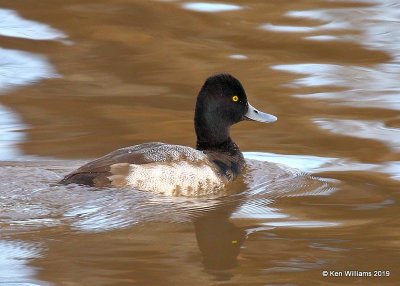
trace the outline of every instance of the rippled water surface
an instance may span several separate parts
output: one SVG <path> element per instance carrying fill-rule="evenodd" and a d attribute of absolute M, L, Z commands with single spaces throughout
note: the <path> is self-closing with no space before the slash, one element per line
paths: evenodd
<path fill-rule="evenodd" d="M 360 285 L 400 285 L 400 201 L 400 5 L 397 0 L 334 1 L 242 1 L 220 2 L 104 0 L 90 1 L 0 1 L 0 285 Z M 193 146 L 195 139 L 193 128 L 193 109 L 197 93 L 205 77 L 218 72 L 230 72 L 241 80 L 253 105 L 279 117 L 278 122 L 266 125 L 246 121 L 232 127 L 232 136 L 244 152 L 248 166 L 246 172 L 222 196 L 197 198 L 169 197 L 127 189 L 98 189 L 54 184 L 64 175 L 88 160 L 120 147 L 151 141 L 158 141 Z"/>

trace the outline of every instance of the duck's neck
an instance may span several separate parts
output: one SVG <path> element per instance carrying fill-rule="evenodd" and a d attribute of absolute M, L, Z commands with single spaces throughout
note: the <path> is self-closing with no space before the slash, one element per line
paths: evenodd
<path fill-rule="evenodd" d="M 229 132 L 229 124 L 223 121 L 219 118 L 213 118 L 197 112 L 195 114 L 195 129 L 197 137 L 196 148 L 198 150 L 207 150 L 226 151 L 231 152 L 235 151 L 239 151 L 238 146 L 234 143 L 230 137 Z"/>
<path fill-rule="evenodd" d="M 199 150 L 221 151 L 224 152 L 240 152 L 239 148 L 236 144 L 236 143 L 232 141 L 230 137 L 225 141 L 220 143 L 211 142 L 207 141 L 201 141 L 197 140 L 196 145 L 196 149 Z"/>

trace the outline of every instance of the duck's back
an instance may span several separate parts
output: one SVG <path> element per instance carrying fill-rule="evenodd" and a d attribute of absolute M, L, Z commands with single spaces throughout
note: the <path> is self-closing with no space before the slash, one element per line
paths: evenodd
<path fill-rule="evenodd" d="M 232 165 L 237 168 L 234 158 L 228 154 L 216 152 L 204 152 L 186 146 L 158 143 L 148 143 L 119 149 L 108 154 L 83 166 L 66 176 L 60 183 L 67 184 L 73 183 L 99 187 L 116 186 L 120 187 L 129 186 L 142 190 L 173 195 L 195 196 L 217 192 L 233 179 L 234 175 L 231 169 Z"/>

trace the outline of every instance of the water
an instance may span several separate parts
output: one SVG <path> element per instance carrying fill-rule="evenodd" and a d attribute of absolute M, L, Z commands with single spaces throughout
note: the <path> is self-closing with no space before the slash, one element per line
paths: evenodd
<path fill-rule="evenodd" d="M 400 104 L 399 23 L 400 6 L 395 0 L 373 1 L 306 1 L 197 2 L 177 1 L 45 1 L 41 4 L 0 0 L 0 285 L 366 285 L 398 285 L 399 271 Z M 54 184 L 64 175 L 88 160 L 120 147 L 151 141 L 157 141 L 194 146 L 193 109 L 197 92 L 206 77 L 221 71 L 230 72 L 241 80 L 254 107 L 279 116 L 279 121 L 269 125 L 246 122 L 233 126 L 232 136 L 244 152 L 248 166 L 247 172 L 220 197 L 173 198 L 127 189 L 96 189 Z"/>

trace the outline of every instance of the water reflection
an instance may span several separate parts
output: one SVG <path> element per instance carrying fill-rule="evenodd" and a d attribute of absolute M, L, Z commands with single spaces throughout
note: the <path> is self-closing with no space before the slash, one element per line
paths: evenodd
<path fill-rule="evenodd" d="M 23 131 L 26 127 L 22 123 L 19 117 L 9 109 L 4 107 L 0 105 L 0 160 L 12 160 L 17 158 L 22 155 L 19 149 L 16 147 L 18 143 L 23 141 L 25 138 Z"/>
<path fill-rule="evenodd" d="M 398 80 L 398 75 L 394 73 L 388 73 L 382 70 L 358 66 L 345 66 L 329 64 L 303 63 L 305 64 L 279 65 L 272 66 L 271 68 L 277 70 L 301 74 L 305 74 L 307 76 L 294 81 L 295 86 L 307 86 L 311 87 L 322 86 L 336 86 L 356 89 L 360 89 L 361 87 L 369 92 L 380 92 L 377 89 L 384 87 L 392 91 L 396 87 L 394 83 Z M 319 94 L 319 98 L 324 99 L 323 95 Z M 341 98 L 345 98 L 344 94 Z"/>
<path fill-rule="evenodd" d="M 263 25 L 262 28 L 271 31 L 304 33 L 304 39 L 319 41 L 348 41 L 360 43 L 372 50 L 382 50 L 388 53 L 392 58 L 390 62 L 378 64 L 373 66 L 351 66 L 314 63 L 275 65 L 274 69 L 306 74 L 308 76 L 295 80 L 294 84 L 304 86 L 326 86 L 331 85 L 345 87 L 346 89 L 339 92 L 330 91 L 296 95 L 305 98 L 316 98 L 354 107 L 376 107 L 400 110 L 400 101 L 398 95 L 400 91 L 398 84 L 400 69 L 398 64 L 400 57 L 399 42 L 392 40 L 399 38 L 398 22 L 393 20 L 400 14 L 396 8 L 397 2 L 392 0 L 384 1 L 367 1 L 371 6 L 363 8 L 363 12 L 359 10 L 348 17 L 348 9 L 319 9 L 287 12 L 285 16 L 295 19 L 306 19 L 325 23 L 318 26 L 284 26 L 269 24 Z M 336 29 L 344 29 L 345 33 L 336 33 Z M 354 33 L 351 29 L 356 29 L 359 33 Z M 367 12 L 369 17 L 364 17 Z"/>
<path fill-rule="evenodd" d="M 304 172 L 317 173 L 329 172 L 364 171 L 378 172 L 381 173 L 388 174 L 392 179 L 399 180 L 400 176 L 400 161 L 389 161 L 378 164 L 376 163 L 365 163 L 353 161 L 348 159 L 329 157 L 323 157 L 303 155 L 294 155 L 278 154 L 263 152 L 244 152 L 246 158 L 260 161 L 264 161 L 272 163 L 283 164 L 292 168 L 300 170 Z M 325 192 L 329 191 L 328 187 Z"/>
<path fill-rule="evenodd" d="M 348 120 L 342 120 L 336 119 L 332 120 L 324 119 L 315 119 L 314 122 L 320 127 L 335 133 L 347 136 L 351 136 L 360 138 L 371 139 L 381 141 L 385 144 L 392 148 L 396 152 L 400 151 L 400 128 L 391 128 L 387 126 L 383 123 L 378 121 L 374 121 Z"/>
<path fill-rule="evenodd" d="M 231 54 L 233 55 L 229 55 L 228 58 L 239 60 L 244 60 L 248 59 L 248 56 L 240 54 Z"/>
<path fill-rule="evenodd" d="M 206 12 L 213 13 L 230 11 L 234 11 L 242 9 L 241 6 L 236 5 L 232 4 L 214 3 L 194 2 L 190 3 L 187 3 L 183 4 L 183 8 L 189 10 L 200 12 Z"/>
<path fill-rule="evenodd" d="M 198 246 L 203 256 L 203 263 L 205 268 L 215 274 L 218 280 L 225 280 L 231 277 L 229 272 L 222 272 L 222 270 L 228 270 L 236 266 L 237 266 L 237 258 L 241 248 L 246 238 L 246 231 L 233 223 L 230 218 L 232 214 L 237 208 L 241 202 L 237 201 L 228 205 L 224 205 L 203 215 L 204 216 L 197 217 L 193 220 Z"/>
<path fill-rule="evenodd" d="M 343 23 L 340 23 L 332 21 L 332 22 L 322 25 L 313 27 L 307 26 L 295 26 L 277 25 L 271 24 L 269 23 L 261 25 L 261 29 L 269 31 L 278 32 L 283 32 L 304 33 L 310 33 L 319 31 L 330 30 L 336 30 L 349 28 L 348 26 Z"/>
<path fill-rule="evenodd" d="M 53 78 L 59 76 L 48 62 L 44 56 L 36 55 L 31 53 L 0 48 L 0 95 L 10 91 L 13 87 L 27 85 L 46 78 Z M 10 109 L 0 106 L 0 160 L 9 160 L 16 159 L 22 155 L 22 153 L 17 146 L 25 139 L 25 135 L 23 132 L 27 127 L 22 122 L 19 116 Z"/>
<path fill-rule="evenodd" d="M 42 281 L 39 281 L 33 278 L 37 271 L 34 267 L 28 266 L 29 260 L 36 258 L 38 258 L 40 252 L 38 245 L 17 241 L 0 240 L 0 285 L 5 285 L 9 286 L 16 285 L 40 285 L 44 286 L 49 284 Z"/>
<path fill-rule="evenodd" d="M 13 87 L 31 84 L 40 80 L 47 78 L 53 78 L 59 76 L 44 56 L 41 56 L 36 54 L 14 50 L 0 48 L 0 93 L 6 92 Z"/>
<path fill-rule="evenodd" d="M 53 67 L 48 61 L 46 57 L 41 55 L 23 51 L 1 48 L 0 46 L 0 94 L 4 94 L 11 91 L 15 87 L 32 84 L 47 78 L 55 78 L 59 76 Z M 31 40 L 64 40 L 67 36 L 60 31 L 52 28 L 45 24 L 21 18 L 16 11 L 5 9 L 0 9 L 0 36 L 26 39 Z M 14 160 L 23 155 L 17 146 L 25 139 L 25 134 L 22 132 L 28 127 L 22 123 L 20 117 L 11 110 L 0 105 L 0 160 Z"/>
<path fill-rule="evenodd" d="M 14 37 L 33 40 L 61 40 L 67 37 L 64 33 L 45 24 L 25 19 L 19 16 L 17 12 L 13 10 L 5 9 L 0 8 L 0 36 Z"/>
<path fill-rule="evenodd" d="M 385 1 L 369 1 L 367 6 L 353 13 L 350 18 L 348 9 L 330 9 L 296 10 L 286 12 L 285 16 L 289 19 L 298 21 L 305 20 L 315 23 L 315 21 L 323 24 L 306 26 L 295 26 L 266 24 L 261 27 L 266 30 L 283 33 L 302 33 L 303 39 L 315 41 L 329 41 L 346 43 L 351 42 L 360 43 L 369 50 L 379 50 L 391 55 L 387 62 L 368 64 L 363 59 L 359 65 L 325 62 L 309 62 L 273 65 L 272 69 L 301 75 L 287 86 L 297 89 L 294 96 L 305 99 L 332 102 L 332 107 L 347 106 L 359 108 L 374 108 L 366 120 L 354 119 L 355 111 L 349 112 L 350 119 L 343 119 L 344 114 L 340 114 L 340 119 L 315 118 L 311 120 L 322 130 L 328 130 L 334 134 L 378 141 L 383 143 L 395 152 L 400 151 L 400 129 L 396 126 L 387 126 L 385 122 L 394 122 L 398 119 L 398 115 L 390 112 L 383 122 L 379 109 L 392 110 L 400 110 L 399 89 L 400 59 L 399 41 L 393 41 L 399 37 L 398 21 L 393 20 L 399 16 L 399 10 L 394 8 L 398 2 L 391 0 Z M 386 173 L 393 179 L 397 180 L 399 175 L 397 167 L 398 161 L 383 162 L 379 164 L 369 164 L 342 160 L 341 164 L 336 160 L 330 160 L 329 166 L 325 170 L 336 168 L 331 165 L 341 166 L 342 170 L 365 170 Z M 365 14 L 371 15 L 366 19 Z"/>
<path fill-rule="evenodd" d="M 291 155 L 279 154 L 264 152 L 245 152 L 244 154 L 245 158 L 254 160 L 267 162 L 281 164 L 299 170 L 303 172 L 310 172 L 315 171 L 333 161 L 337 159 L 337 158 L 322 157 L 306 155 Z"/>

